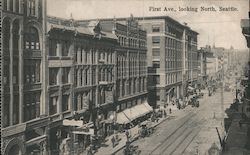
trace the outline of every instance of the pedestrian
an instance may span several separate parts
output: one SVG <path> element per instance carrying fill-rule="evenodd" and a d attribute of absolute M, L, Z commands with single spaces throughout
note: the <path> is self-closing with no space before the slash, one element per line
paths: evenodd
<path fill-rule="evenodd" d="M 91 144 L 87 152 L 87 155 L 93 155 L 93 148 L 92 144 Z"/>
<path fill-rule="evenodd" d="M 170 115 L 172 111 L 170 107 L 169 111 Z"/>
<path fill-rule="evenodd" d="M 125 132 L 126 138 L 127 136 L 127 142 L 129 139 L 129 131 L 127 129 Z"/>
<path fill-rule="evenodd" d="M 115 137 L 113 136 L 111 140 L 113 148 L 115 147 Z"/>
<path fill-rule="evenodd" d="M 167 114 L 165 110 L 164 111 L 164 118 L 166 118 Z"/>

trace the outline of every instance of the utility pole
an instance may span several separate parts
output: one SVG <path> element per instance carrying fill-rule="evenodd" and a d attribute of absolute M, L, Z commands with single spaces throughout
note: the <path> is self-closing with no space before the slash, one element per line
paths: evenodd
<path fill-rule="evenodd" d="M 222 140 L 221 144 L 222 150 L 224 149 L 225 141 L 225 137 L 226 137 L 225 133 L 224 118 L 224 62 L 222 65 L 222 75 L 221 90 L 221 118 L 222 134 Z"/>

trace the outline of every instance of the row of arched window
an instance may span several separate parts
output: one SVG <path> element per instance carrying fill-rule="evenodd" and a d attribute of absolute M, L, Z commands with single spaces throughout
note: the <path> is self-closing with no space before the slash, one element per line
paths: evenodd
<path fill-rule="evenodd" d="M 18 88 L 20 81 L 20 67 L 19 63 L 20 49 L 22 47 L 20 43 L 20 32 L 21 28 L 20 26 L 20 22 L 17 18 L 12 22 L 11 18 L 5 17 L 2 22 L 3 26 L 2 32 L 3 40 L 3 60 L 4 58 L 3 68 L 4 78 L 3 76 L 4 94 L 4 100 L 3 105 L 4 109 L 3 115 L 4 119 L 3 126 L 5 127 L 14 124 L 20 123 L 20 117 L 19 119 L 20 112 L 18 107 L 19 105 L 19 93 L 14 92 L 10 92 L 10 87 L 13 86 L 15 90 L 19 90 Z M 32 63 L 34 62 L 29 60 L 23 62 L 24 72 L 22 74 L 25 84 L 40 82 L 40 60 L 34 61 L 38 63 Z M 29 45 L 28 49 L 40 49 L 39 38 L 38 30 L 34 27 L 30 25 L 24 34 L 24 48 L 28 48 L 25 45 Z M 25 115 L 25 120 L 27 120 L 34 117 Z M 10 94 L 14 94 L 12 100 Z M 29 64 L 30 68 L 26 68 L 28 63 Z M 12 1 L 8 3 L 8 4 L 12 4 Z M 10 117 L 11 114 L 14 117 Z M 9 106 L 12 104 L 14 106 Z M 12 77 L 12 80 L 9 78 Z M 13 109 L 9 108 L 13 107 Z"/>

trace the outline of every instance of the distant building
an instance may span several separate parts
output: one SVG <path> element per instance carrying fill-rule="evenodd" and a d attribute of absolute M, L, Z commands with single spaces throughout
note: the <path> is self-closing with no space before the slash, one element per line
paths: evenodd
<path fill-rule="evenodd" d="M 207 75 L 208 77 L 207 70 L 207 52 L 209 52 L 208 49 L 206 50 L 207 49 L 202 47 L 198 52 L 198 66 L 199 70 L 198 74 L 199 80 L 198 84 L 201 86 L 205 86 L 206 85 Z"/>

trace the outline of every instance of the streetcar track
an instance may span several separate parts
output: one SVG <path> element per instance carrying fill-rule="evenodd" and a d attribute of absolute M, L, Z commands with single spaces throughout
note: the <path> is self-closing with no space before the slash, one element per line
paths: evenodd
<path fill-rule="evenodd" d="M 161 146 L 164 141 L 165 141 L 170 137 L 178 131 L 176 130 L 178 130 L 188 122 L 189 121 L 185 121 L 184 123 L 180 125 L 177 129 L 173 130 L 175 131 L 173 132 L 165 138 L 163 138 L 165 139 L 161 141 L 149 154 L 151 154 Z M 198 114 L 189 113 L 191 114 L 190 118 L 194 117 L 194 116 Z"/>
<path fill-rule="evenodd" d="M 189 133 L 184 137 L 185 138 L 181 140 L 183 141 L 181 141 L 176 145 L 177 147 L 175 147 L 175 149 L 169 154 L 171 154 L 179 147 L 178 146 L 182 144 L 184 140 L 189 136 L 189 134 L 193 132 L 194 130 L 189 131 L 191 132 L 187 132 Z M 163 149 L 160 153 L 161 154 L 167 150 L 173 143 L 177 141 L 177 139 L 176 139 L 171 143 L 169 144 L 171 145 L 169 145 Z M 196 125 L 203 121 L 204 119 L 205 118 L 201 119 L 198 121 L 194 121 L 193 120 L 192 125 Z M 189 128 L 189 127 L 190 126 L 186 127 Z M 191 125 L 190 123 L 189 125 Z"/>
<path fill-rule="evenodd" d="M 174 134 L 180 130 L 183 126 L 187 124 L 187 125 L 184 129 L 185 132 L 185 129 L 190 127 L 190 125 L 200 123 L 198 122 L 193 120 L 189 120 L 192 118 L 198 115 L 197 114 L 196 112 L 195 114 L 193 114 L 189 117 L 187 118 L 187 122 L 185 118 L 185 122 L 176 129 L 174 131 L 158 144 L 159 145 L 155 147 L 149 154 L 154 154 L 154 152 L 158 152 L 156 150 L 160 148 L 164 143 L 165 142 L 167 142 L 165 141 L 174 135 Z M 168 148 L 171 144 L 171 143 L 167 146 Z"/>
<path fill-rule="evenodd" d="M 182 154 L 186 151 L 187 147 L 189 147 L 191 143 L 194 139 L 200 132 L 202 128 L 200 126 L 198 133 L 197 131 L 197 135 L 196 133 L 194 137 L 193 135 L 193 138 L 191 140 L 181 153 Z"/>
<path fill-rule="evenodd" d="M 159 152 L 157 149 L 161 148 L 162 150 L 162 146 L 167 143 L 165 142 L 169 139 L 174 139 L 167 147 L 171 146 L 170 145 L 175 142 L 177 138 L 175 139 L 173 137 L 174 134 L 178 133 L 177 137 L 182 136 L 180 135 L 184 133 L 179 134 L 181 127 L 184 131 L 189 127 L 193 124 L 197 124 L 202 123 L 200 122 L 206 119 L 203 117 L 201 117 L 201 119 L 197 121 L 192 119 L 193 117 L 198 116 L 203 116 L 204 111 L 202 111 L 210 106 L 210 104 L 202 104 L 199 108 L 195 108 L 190 111 L 188 111 L 188 114 L 184 116 L 177 120 L 183 122 L 183 124 L 180 123 L 176 124 L 177 129 L 170 129 L 169 131 L 173 133 L 167 134 L 168 136 L 162 140 L 153 148 L 155 149 L 147 150 L 151 153 L 146 153 L 145 151 L 145 154 L 149 154 L 151 155 L 157 152 Z M 184 150 L 181 150 L 181 155 L 186 150 L 189 145 L 190 147 L 190 145 L 194 139 L 200 132 L 202 128 L 198 126 L 198 130 L 197 128 L 193 131 L 197 131 L 195 132 L 191 131 L 191 135 L 185 136 L 185 138 L 183 139 L 171 153 L 172 154 L 177 152 L 179 152 L 175 150 L 178 149 L 179 146 L 178 145 L 182 145 L 184 146 Z M 207 102 L 213 102 L 213 100 L 214 99 L 205 97 L 206 98 L 201 99 L 200 103 Z M 160 155 L 161 154 L 165 151 L 160 151 Z M 188 126 L 183 128 L 184 124 L 185 125 L 187 125 Z M 163 148 L 163 150 L 167 150 L 168 148 Z M 186 143 L 188 144 L 184 144 L 184 141 L 188 142 Z M 191 139 L 191 141 L 188 140 Z M 175 121 L 175 118 L 174 119 Z"/>
<path fill-rule="evenodd" d="M 194 131 L 196 132 L 191 132 L 196 134 L 192 135 L 191 133 L 191 137 L 192 137 L 190 141 L 189 141 L 187 145 L 184 149 L 185 150 L 181 151 L 181 154 L 183 154 L 188 146 L 189 146 L 196 136 L 198 135 L 202 128 L 200 127 L 196 127 L 198 128 Z M 176 152 L 177 148 L 177 146 L 174 150 L 174 151 L 171 152 L 170 155 L 174 154 Z M 183 140 L 180 144 L 180 145 L 183 144 L 186 139 L 187 138 L 183 139 Z M 202 121 L 205 119 L 200 120 Z M 180 155 L 179 153 L 178 155 Z"/>

